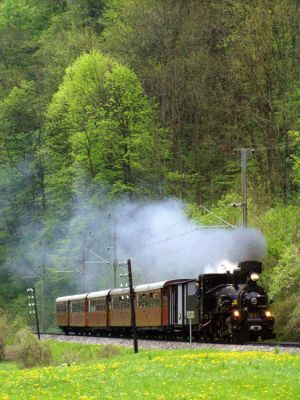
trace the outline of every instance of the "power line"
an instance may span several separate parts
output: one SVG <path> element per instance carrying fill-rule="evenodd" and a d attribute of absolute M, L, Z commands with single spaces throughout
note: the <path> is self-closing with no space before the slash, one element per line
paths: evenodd
<path fill-rule="evenodd" d="M 262 152 L 262 151 L 278 149 L 283 148 L 287 148 L 291 149 L 292 148 L 295 146 L 299 145 L 299 144 L 295 142 L 293 143 L 287 143 L 289 144 L 283 143 L 279 144 L 275 144 L 271 146 L 263 146 L 253 147 L 253 150 L 256 152 Z"/>
<path fill-rule="evenodd" d="M 202 229 L 224 229 L 225 227 L 224 225 L 221 225 L 217 226 L 201 226 L 186 232 L 173 236 L 167 238 L 160 241 L 154 242 L 147 245 L 141 247 L 141 249 L 153 246 L 154 245 L 160 244 L 177 238 L 180 237 L 193 233 Z M 234 228 L 236 228 L 235 226 Z"/>
<path fill-rule="evenodd" d="M 215 217 L 221 221 L 226 225 L 230 226 L 232 228 L 236 228 L 236 226 L 231 224 L 210 210 L 205 207 L 206 206 L 199 205 L 199 207 L 203 209 L 208 213 L 212 214 Z"/>

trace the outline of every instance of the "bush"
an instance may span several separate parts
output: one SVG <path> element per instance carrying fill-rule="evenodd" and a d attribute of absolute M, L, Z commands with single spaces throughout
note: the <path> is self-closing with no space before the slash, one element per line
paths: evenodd
<path fill-rule="evenodd" d="M 99 357 L 102 358 L 111 358 L 117 356 L 121 354 L 121 350 L 117 347 L 112 345 L 106 345 L 100 349 L 99 353 Z"/>
<path fill-rule="evenodd" d="M 46 342 L 42 342 L 35 336 L 32 333 L 28 328 L 24 328 L 17 332 L 14 345 L 7 346 L 5 350 L 5 358 L 8 360 L 17 362 L 18 366 L 22 368 L 30 368 L 36 366 L 42 366 L 49 365 L 52 360 L 52 356 L 51 351 L 49 346 Z"/>
<path fill-rule="evenodd" d="M 273 308 L 275 319 L 275 331 L 278 340 L 290 340 L 299 341 L 300 339 L 299 326 L 300 328 L 300 306 L 299 308 L 300 296 L 297 294 L 290 296 L 288 296 L 284 299 L 283 297 L 276 299 Z"/>
<path fill-rule="evenodd" d="M 7 318 L 5 314 L 1 314 L 0 317 L 0 360 L 1 362 L 4 358 L 5 349 L 6 339 L 8 332 L 7 326 L 8 326 L 7 322 Z"/>
<path fill-rule="evenodd" d="M 9 330 L 7 330 L 6 338 L 5 339 L 5 343 L 6 345 L 10 345 L 14 343 L 17 332 L 21 330 L 26 328 L 26 324 L 24 320 L 21 316 L 16 316 L 16 317 L 12 322 L 6 321 L 9 325 Z"/>

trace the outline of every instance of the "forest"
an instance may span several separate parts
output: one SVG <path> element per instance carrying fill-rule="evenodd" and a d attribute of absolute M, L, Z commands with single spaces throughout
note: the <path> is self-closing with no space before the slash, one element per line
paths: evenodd
<path fill-rule="evenodd" d="M 215 225 L 214 214 L 234 225 L 242 225 L 242 211 L 230 205 L 241 202 L 241 149 L 247 149 L 248 226 L 259 229 L 268 241 L 262 280 L 274 300 L 273 309 L 278 337 L 300 339 L 300 32 L 300 0 L 90 0 L 0 0 L 0 308 L 11 315 L 19 315 L 29 319 L 26 289 L 35 285 L 41 310 L 43 329 L 53 329 L 54 297 L 87 289 L 104 289 L 111 285 L 113 258 L 116 252 L 116 216 L 120 202 L 146 203 L 177 199 L 184 204 L 187 215 L 199 225 Z M 95 286 L 86 289 L 82 269 L 88 260 L 97 270 L 91 280 Z"/>

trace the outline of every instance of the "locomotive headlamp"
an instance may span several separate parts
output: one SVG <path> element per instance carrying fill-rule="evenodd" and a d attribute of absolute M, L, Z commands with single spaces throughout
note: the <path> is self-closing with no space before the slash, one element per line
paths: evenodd
<path fill-rule="evenodd" d="M 240 314 L 239 310 L 234 310 L 233 312 L 233 316 L 237 318 L 241 315 Z"/>
<path fill-rule="evenodd" d="M 271 317 L 272 315 L 272 314 L 268 309 L 265 313 L 266 318 L 267 317 Z"/>
<path fill-rule="evenodd" d="M 253 273 L 250 275 L 250 279 L 255 282 L 259 279 L 259 275 L 257 273 Z"/>

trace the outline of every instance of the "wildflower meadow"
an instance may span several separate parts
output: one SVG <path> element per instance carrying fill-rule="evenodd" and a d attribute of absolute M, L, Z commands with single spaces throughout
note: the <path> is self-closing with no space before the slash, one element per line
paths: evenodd
<path fill-rule="evenodd" d="M 174 399 L 245 399 L 249 400 L 300 399 L 300 355 L 280 352 L 246 351 L 184 350 L 146 350 L 135 354 L 130 351 L 107 352 L 105 357 L 99 356 L 100 346 L 86 346 L 84 358 L 40 368 L 26 369 L 19 369 L 12 363 L 0 363 L 0 400 L 13 400 L 66 399 L 82 400 L 153 399 L 159 400 Z M 69 344 L 62 344 L 58 347 L 65 350 Z M 60 363 L 56 355 L 53 363 Z M 77 353 L 73 344 L 72 353 Z"/>

